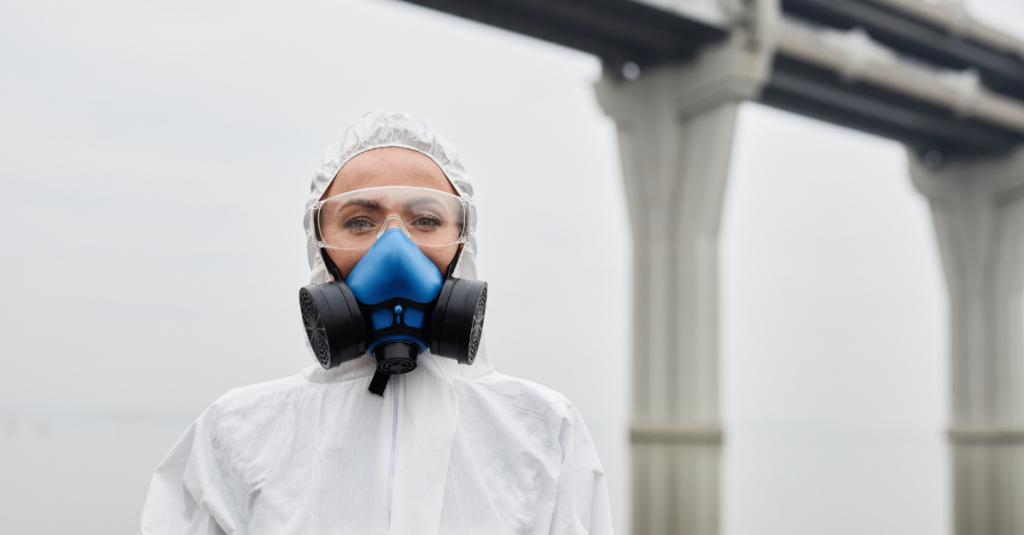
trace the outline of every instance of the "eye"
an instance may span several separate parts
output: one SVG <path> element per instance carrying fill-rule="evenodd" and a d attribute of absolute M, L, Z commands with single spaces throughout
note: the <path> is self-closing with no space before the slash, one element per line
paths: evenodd
<path fill-rule="evenodd" d="M 348 220 L 343 224 L 343 228 L 353 230 L 360 230 L 364 229 L 375 228 L 375 226 L 370 220 L 365 217 L 357 217 L 352 219 Z"/>
<path fill-rule="evenodd" d="M 430 215 L 419 215 L 412 223 L 412 225 L 420 227 L 433 228 L 437 228 L 442 226 L 442 223 L 440 219 L 434 216 Z"/>

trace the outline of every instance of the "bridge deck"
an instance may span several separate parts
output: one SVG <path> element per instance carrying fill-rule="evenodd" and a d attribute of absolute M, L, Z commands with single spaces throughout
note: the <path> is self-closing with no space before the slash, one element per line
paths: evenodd
<path fill-rule="evenodd" d="M 923 150 L 937 150 L 947 153 L 1000 153 L 1024 141 L 1024 122 L 1000 121 L 990 112 L 987 119 L 867 81 L 850 79 L 780 50 L 760 100 L 766 104 L 893 139 Z M 405 0 L 409 2 L 597 55 L 613 73 L 630 60 L 645 68 L 690 58 L 704 45 L 726 37 L 727 31 L 636 0 Z M 1012 51 L 1013 38 L 979 39 L 940 24 L 910 10 L 893 8 L 911 0 L 780 0 L 785 15 L 840 31 L 863 27 L 873 39 L 903 57 L 938 67 L 957 70 L 975 68 L 987 94 L 996 94 L 1003 107 L 1015 101 L 1024 106 L 1024 44 Z"/>

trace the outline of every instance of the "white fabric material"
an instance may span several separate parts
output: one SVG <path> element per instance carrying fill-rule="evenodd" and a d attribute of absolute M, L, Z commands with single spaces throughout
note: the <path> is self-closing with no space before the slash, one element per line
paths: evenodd
<path fill-rule="evenodd" d="M 314 365 L 295 376 L 230 391 L 205 411 L 171 450 L 155 473 L 142 517 L 142 534 L 275 535 L 304 534 L 598 534 L 612 533 L 605 475 L 579 413 L 563 396 L 541 386 L 494 372 L 483 344 L 472 367 L 424 353 L 413 373 L 392 378 L 382 398 L 366 391 L 375 366 L 368 354 L 329 371 Z M 452 146 L 418 116 L 374 111 L 348 130 L 342 142 L 330 148 L 314 179 L 308 207 L 322 196 L 343 164 L 357 154 L 377 147 L 396 146 L 424 152 L 440 166 L 461 196 L 470 197 L 473 190 Z M 475 213 L 472 214 L 469 241 L 456 271 L 460 277 L 475 278 Z M 306 223 L 312 283 L 326 282 L 327 274 L 312 239 L 309 214 Z"/>

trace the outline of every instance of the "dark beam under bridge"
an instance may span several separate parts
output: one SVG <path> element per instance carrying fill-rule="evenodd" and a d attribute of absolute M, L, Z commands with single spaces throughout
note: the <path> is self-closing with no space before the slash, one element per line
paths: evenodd
<path fill-rule="evenodd" d="M 935 150 L 948 154 L 999 154 L 1024 141 L 1024 134 L 974 119 L 959 117 L 951 110 L 923 102 L 862 82 L 848 82 L 836 73 L 812 66 L 779 54 L 775 60 L 770 78 L 762 93 L 760 101 L 768 105 L 899 141 L 923 151 Z"/>
<path fill-rule="evenodd" d="M 412 3 L 596 55 L 609 65 L 620 66 L 625 62 L 632 61 L 643 67 L 689 59 L 705 43 L 724 38 L 727 32 L 648 5 L 629 0 L 405 0 Z"/>

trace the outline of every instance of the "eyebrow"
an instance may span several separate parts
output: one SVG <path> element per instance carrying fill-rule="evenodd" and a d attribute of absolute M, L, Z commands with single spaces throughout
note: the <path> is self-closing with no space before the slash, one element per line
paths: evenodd
<path fill-rule="evenodd" d="M 341 208 L 343 208 L 354 205 L 368 208 L 373 209 L 380 209 L 380 203 L 374 200 L 368 199 L 358 198 L 347 200 Z"/>
<path fill-rule="evenodd" d="M 429 196 L 423 196 L 419 197 L 413 198 L 405 202 L 406 207 L 414 207 L 426 204 L 435 204 L 445 206 L 445 203 L 441 201 L 436 198 Z"/>

